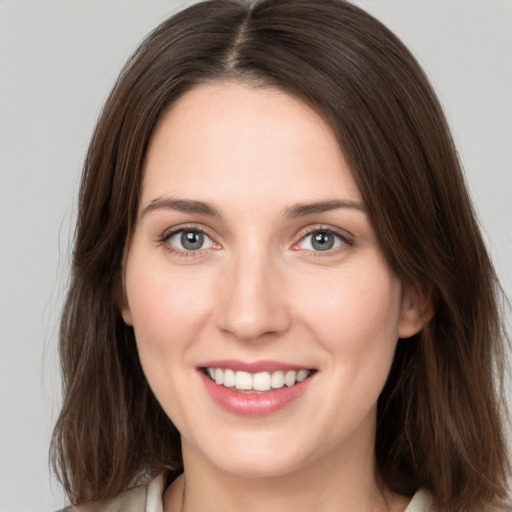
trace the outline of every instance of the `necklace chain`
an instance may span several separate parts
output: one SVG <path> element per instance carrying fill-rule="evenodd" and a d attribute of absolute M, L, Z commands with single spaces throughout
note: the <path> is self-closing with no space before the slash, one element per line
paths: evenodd
<path fill-rule="evenodd" d="M 186 480 L 184 474 L 183 477 L 183 485 L 182 490 L 181 503 L 180 512 L 185 512 L 185 496 Z"/>

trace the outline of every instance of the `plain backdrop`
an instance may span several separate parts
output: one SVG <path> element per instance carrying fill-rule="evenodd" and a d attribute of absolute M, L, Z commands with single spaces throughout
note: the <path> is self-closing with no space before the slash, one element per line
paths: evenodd
<path fill-rule="evenodd" d="M 68 276 L 70 244 L 80 170 L 88 141 L 103 102 L 121 66 L 146 33 L 184 3 L 176 0 L 0 0 L 0 512 L 52 511 L 63 506 L 66 500 L 48 471 L 48 443 L 59 405 L 59 374 L 56 351 L 56 334 L 58 317 Z M 512 287 L 512 2 L 508 0 L 363 0 L 356 2 L 381 19 L 406 42 L 426 70 L 446 110 L 491 253 L 504 286 L 510 297 Z"/>

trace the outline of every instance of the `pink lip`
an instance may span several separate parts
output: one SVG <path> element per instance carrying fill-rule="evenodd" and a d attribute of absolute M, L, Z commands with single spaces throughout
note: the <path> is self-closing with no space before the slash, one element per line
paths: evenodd
<path fill-rule="evenodd" d="M 236 415 L 251 417 L 257 417 L 269 415 L 283 409 L 292 402 L 300 397 L 307 389 L 312 379 L 311 376 L 303 381 L 290 387 L 285 387 L 267 392 L 255 394 L 243 393 L 217 384 L 205 375 L 203 371 L 198 371 L 207 390 L 214 401 L 225 410 Z"/>
<path fill-rule="evenodd" d="M 298 371 L 305 369 L 312 369 L 304 366 L 296 365 L 283 362 L 267 360 L 264 360 L 252 362 L 245 362 L 237 360 L 228 360 L 222 360 L 208 361 L 200 364 L 198 367 L 203 368 L 212 368 L 231 369 L 235 371 L 245 371 L 250 373 L 254 373 L 266 371 L 268 372 L 279 371 L 287 371 L 291 370 Z"/>

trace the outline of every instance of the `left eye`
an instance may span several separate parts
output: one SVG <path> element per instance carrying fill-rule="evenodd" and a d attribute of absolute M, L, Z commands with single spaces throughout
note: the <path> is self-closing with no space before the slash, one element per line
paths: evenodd
<path fill-rule="evenodd" d="M 320 252 L 334 249 L 341 246 L 346 241 L 341 236 L 331 231 L 319 230 L 320 231 L 315 231 L 307 235 L 299 242 L 298 247 L 302 249 Z"/>
<path fill-rule="evenodd" d="M 213 247 L 213 241 L 203 232 L 195 230 L 180 230 L 171 235 L 168 240 L 168 243 L 179 250 L 186 251 L 196 251 Z"/>

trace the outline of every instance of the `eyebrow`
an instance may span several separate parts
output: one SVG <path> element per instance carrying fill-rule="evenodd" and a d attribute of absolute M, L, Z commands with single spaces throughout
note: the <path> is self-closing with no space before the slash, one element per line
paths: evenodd
<path fill-rule="evenodd" d="M 193 213 L 213 217 L 220 218 L 221 214 L 216 208 L 205 202 L 187 199 L 159 198 L 154 198 L 142 211 L 141 216 L 154 211 L 162 209 L 168 209 L 186 213 Z M 300 203 L 288 208 L 284 212 L 284 218 L 292 219 L 304 217 L 332 210 L 344 208 L 353 209 L 360 211 L 365 212 L 366 210 L 363 204 L 359 202 L 347 200 L 331 200 L 309 203 Z"/>
<path fill-rule="evenodd" d="M 285 218 L 291 219 L 304 217 L 332 210 L 344 208 L 354 209 L 362 212 L 366 212 L 364 205 L 360 202 L 348 200 L 328 200 L 330 201 L 325 201 L 309 203 L 300 203 L 290 208 L 286 209 L 284 214 Z"/>
<path fill-rule="evenodd" d="M 216 217 L 221 217 L 220 212 L 216 209 L 207 203 L 200 201 L 186 199 L 156 198 L 151 201 L 142 211 L 141 216 L 143 216 L 151 212 L 161 209 L 169 209 L 187 213 L 194 213 L 207 216 Z"/>

